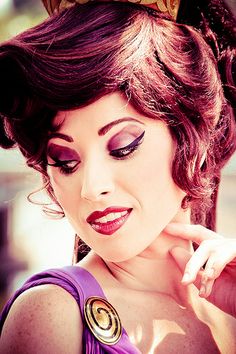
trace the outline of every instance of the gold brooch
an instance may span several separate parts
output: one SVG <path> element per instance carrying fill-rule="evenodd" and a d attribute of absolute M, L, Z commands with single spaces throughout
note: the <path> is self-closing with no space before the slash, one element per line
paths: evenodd
<path fill-rule="evenodd" d="M 95 337 L 101 342 L 107 345 L 113 345 L 117 343 L 121 337 L 122 332 L 122 328 L 120 319 L 118 314 L 113 306 L 109 302 L 104 299 L 100 297 L 93 297 L 93 296 L 86 299 L 84 307 L 84 313 L 86 322 L 89 328 Z"/>

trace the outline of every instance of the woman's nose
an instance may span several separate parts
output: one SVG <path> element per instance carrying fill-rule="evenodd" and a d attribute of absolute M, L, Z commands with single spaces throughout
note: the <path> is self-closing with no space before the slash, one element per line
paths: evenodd
<path fill-rule="evenodd" d="M 92 162 L 84 166 L 82 186 L 81 189 L 81 198 L 92 201 L 96 201 L 108 194 L 114 190 L 114 185 L 111 172 L 109 168 L 104 164 Z"/>

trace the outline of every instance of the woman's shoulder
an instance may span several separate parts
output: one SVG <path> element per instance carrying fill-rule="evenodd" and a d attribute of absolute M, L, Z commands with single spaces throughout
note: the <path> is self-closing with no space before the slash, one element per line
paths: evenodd
<path fill-rule="evenodd" d="M 28 289 L 19 295 L 12 305 L 3 327 L 2 332 L 0 348 L 0 352 L 17 354 L 18 353 L 57 353 L 75 353 L 82 352 L 82 332 L 83 326 L 80 311 L 76 300 L 66 290 L 59 286 L 54 284 L 44 284 Z"/>

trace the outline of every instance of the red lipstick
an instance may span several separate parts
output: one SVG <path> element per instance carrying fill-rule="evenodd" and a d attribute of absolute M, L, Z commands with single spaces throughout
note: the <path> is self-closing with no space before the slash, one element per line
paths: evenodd
<path fill-rule="evenodd" d="M 103 211 L 96 211 L 90 214 L 86 220 L 91 226 L 94 230 L 101 234 L 107 235 L 111 235 L 121 227 L 125 223 L 129 216 L 132 210 L 131 208 L 117 207 L 110 207 L 108 208 L 107 208 Z M 124 215 L 119 216 L 113 220 L 104 221 L 102 222 L 97 220 L 111 213 L 121 213 Z"/>

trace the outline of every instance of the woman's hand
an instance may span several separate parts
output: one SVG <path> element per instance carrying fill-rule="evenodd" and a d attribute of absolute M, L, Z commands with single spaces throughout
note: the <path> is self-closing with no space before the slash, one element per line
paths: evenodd
<path fill-rule="evenodd" d="M 170 235 L 192 241 L 200 245 L 192 255 L 182 247 L 174 247 L 170 252 L 175 261 L 183 273 L 182 283 L 186 285 L 194 283 L 199 290 L 199 296 L 206 298 L 210 302 L 229 314 L 236 317 L 236 239 L 227 239 L 212 231 L 200 225 L 192 225 L 176 223 L 171 223 L 163 230 Z"/>

